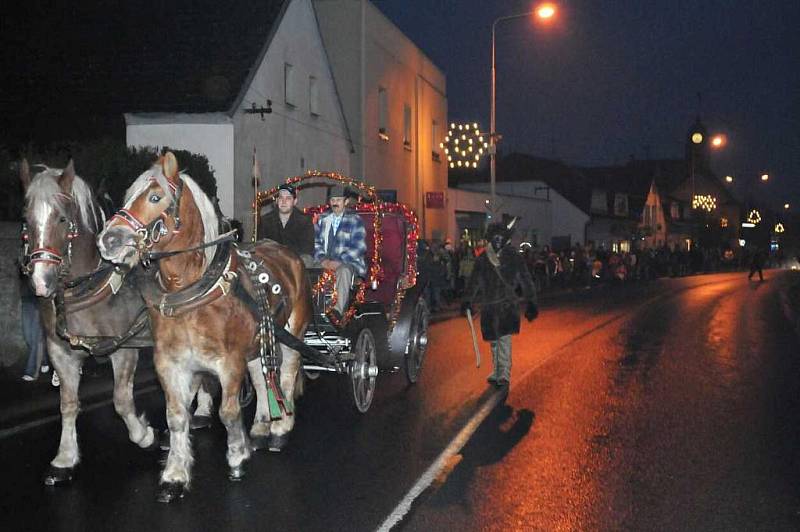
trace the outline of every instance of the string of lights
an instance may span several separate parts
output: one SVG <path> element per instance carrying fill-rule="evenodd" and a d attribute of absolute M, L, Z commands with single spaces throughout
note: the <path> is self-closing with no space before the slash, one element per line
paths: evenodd
<path fill-rule="evenodd" d="M 478 123 L 466 124 L 461 124 L 451 123 L 447 135 L 442 143 L 440 143 L 440 148 L 443 148 L 450 168 L 477 168 L 479 162 L 481 157 L 488 153 L 488 144 L 484 138 L 485 134 L 479 130 Z"/>

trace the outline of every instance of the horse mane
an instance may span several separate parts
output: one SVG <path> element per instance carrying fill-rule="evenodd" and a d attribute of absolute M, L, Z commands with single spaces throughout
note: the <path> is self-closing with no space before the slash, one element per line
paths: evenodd
<path fill-rule="evenodd" d="M 26 192 L 26 204 L 35 209 L 50 205 L 54 206 L 61 214 L 66 215 L 64 200 L 64 194 L 58 182 L 59 177 L 63 174 L 63 169 L 50 168 L 45 166 L 45 170 L 36 174 Z M 92 190 L 88 184 L 76 174 L 72 184 L 71 197 L 77 204 L 80 217 L 79 223 L 93 233 L 97 233 L 105 221 L 102 211 L 95 202 Z M 101 214 L 98 220 L 98 210 Z"/>
<path fill-rule="evenodd" d="M 204 243 L 217 239 L 219 234 L 219 222 L 214 205 L 202 189 L 188 174 L 180 173 L 179 176 L 190 190 L 200 213 L 204 231 Z M 129 208 L 137 197 L 147 189 L 153 179 L 158 183 L 172 202 L 173 196 L 166 177 L 163 173 L 160 165 L 156 164 L 139 176 L 126 191 L 124 203 L 125 208 Z M 204 249 L 206 265 L 210 264 L 215 253 L 215 246 Z"/>

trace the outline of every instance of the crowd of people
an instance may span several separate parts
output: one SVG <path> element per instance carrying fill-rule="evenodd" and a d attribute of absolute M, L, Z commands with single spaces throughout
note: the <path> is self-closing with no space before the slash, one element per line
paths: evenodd
<path fill-rule="evenodd" d="M 590 242 L 586 245 L 576 244 L 566 249 L 556 250 L 547 245 L 535 246 L 524 243 L 518 248 L 539 292 L 557 288 L 589 288 L 601 284 L 643 281 L 664 277 L 675 277 L 708 272 L 745 270 L 755 264 L 761 267 L 771 263 L 779 267 L 783 266 L 783 257 L 780 252 L 770 256 L 762 250 L 748 248 L 740 249 L 707 249 L 695 248 L 691 250 L 665 244 L 655 248 L 640 249 L 635 247 L 627 251 L 611 251 Z M 460 299 L 466 282 L 472 272 L 476 258 L 486 250 L 486 241 L 478 240 L 473 246 L 465 240 L 456 246 L 448 239 L 443 241 L 419 241 L 418 257 L 419 273 L 422 281 L 428 285 L 426 296 L 430 308 L 435 311 Z"/>

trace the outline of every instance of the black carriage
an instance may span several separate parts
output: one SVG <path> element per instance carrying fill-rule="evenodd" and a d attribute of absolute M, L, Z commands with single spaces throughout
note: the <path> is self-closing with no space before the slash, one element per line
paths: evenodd
<path fill-rule="evenodd" d="M 307 272 L 312 289 L 314 315 L 301 345 L 293 345 L 303 354 L 304 370 L 309 378 L 316 378 L 320 372 L 333 372 L 348 375 L 352 386 L 352 397 L 355 408 L 362 413 L 367 411 L 372 401 L 379 373 L 392 373 L 402 370 L 409 383 L 417 382 L 426 349 L 429 312 L 417 280 L 416 249 L 419 229 L 416 216 L 406 205 L 382 201 L 371 186 L 334 173 L 311 172 L 285 180 L 299 189 L 340 183 L 347 185 L 357 199 L 351 207 L 363 220 L 366 230 L 366 258 L 367 272 L 364 278 L 354 278 L 348 308 L 340 320 L 332 311 L 335 294 L 333 273 L 322 269 L 308 268 Z M 276 198 L 278 187 L 258 194 L 257 202 L 259 207 Z M 306 213 L 316 216 L 325 211 L 327 205 L 305 208 Z"/>

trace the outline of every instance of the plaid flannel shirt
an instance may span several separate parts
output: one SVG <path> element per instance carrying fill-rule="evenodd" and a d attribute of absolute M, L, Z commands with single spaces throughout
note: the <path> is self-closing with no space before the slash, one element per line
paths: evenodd
<path fill-rule="evenodd" d="M 319 216 L 315 228 L 315 246 L 314 259 L 320 261 L 325 257 L 351 265 L 359 276 L 364 276 L 366 272 L 365 260 L 366 248 L 366 232 L 363 222 L 358 214 L 347 210 L 343 215 L 335 236 L 334 251 L 333 256 L 328 256 L 326 252 L 328 235 L 333 216 L 332 211 Z"/>

